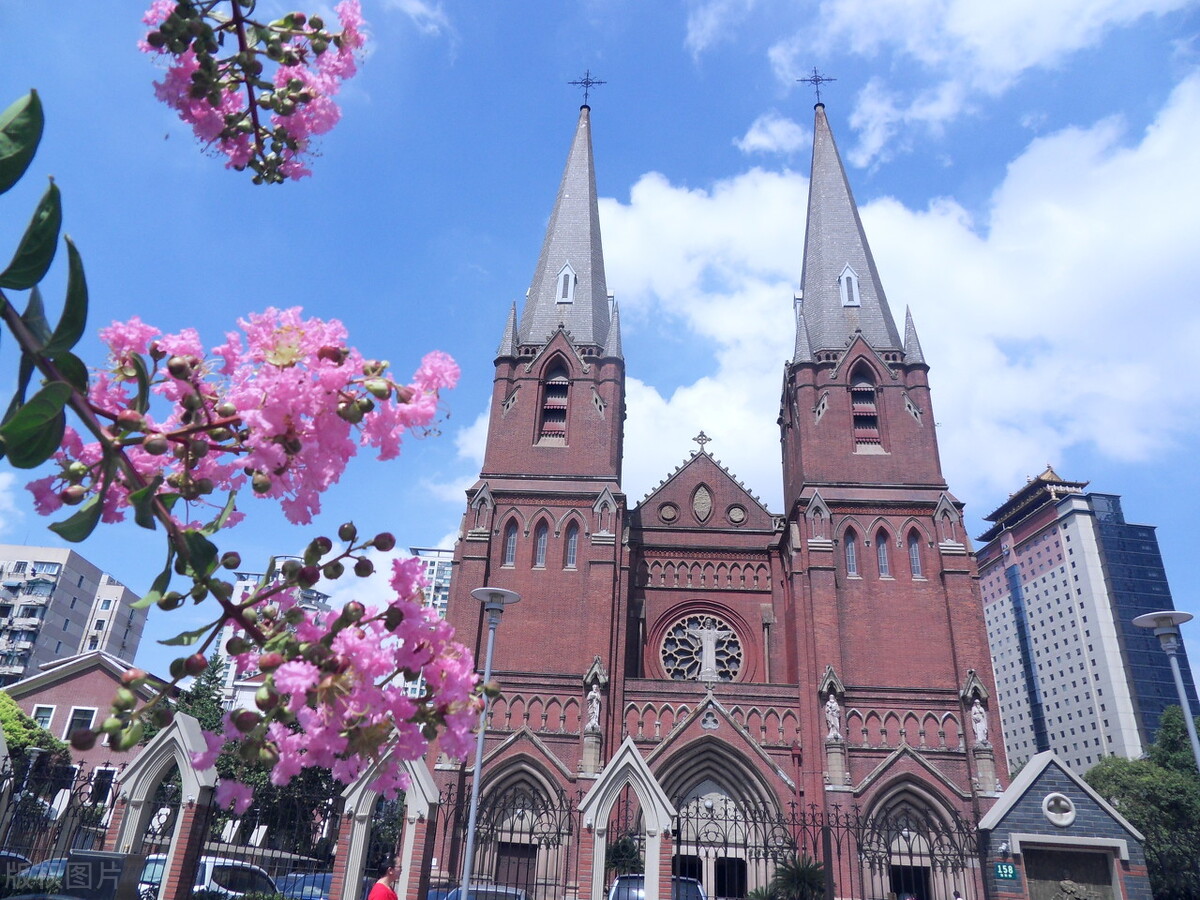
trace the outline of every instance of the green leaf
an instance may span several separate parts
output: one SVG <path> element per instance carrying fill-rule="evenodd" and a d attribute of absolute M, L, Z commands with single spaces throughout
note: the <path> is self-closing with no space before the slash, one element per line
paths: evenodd
<path fill-rule="evenodd" d="M 131 358 L 133 365 L 138 388 L 138 392 L 133 403 L 134 410 L 140 413 L 148 412 L 150 399 L 150 377 L 144 360 L 139 354 L 134 354 Z"/>
<path fill-rule="evenodd" d="M 217 532 L 225 523 L 235 508 L 235 503 L 237 492 L 231 489 L 226 503 L 216 518 L 202 529 L 202 533 L 206 535 L 211 535 Z"/>
<path fill-rule="evenodd" d="M 199 531 L 193 530 L 188 530 L 183 532 L 182 536 L 188 548 L 188 557 L 187 561 L 192 572 L 197 576 L 203 577 L 212 573 L 216 569 L 218 548 Z"/>
<path fill-rule="evenodd" d="M 65 427 L 63 408 L 72 393 L 71 387 L 64 382 L 55 381 L 48 384 L 23 405 L 11 419 L 0 427 L 0 439 L 4 443 L 10 463 L 17 468 L 33 468 L 50 458 L 61 443 Z"/>
<path fill-rule="evenodd" d="M 35 285 L 30 293 L 29 300 L 25 310 L 21 317 L 24 323 L 38 341 L 43 344 L 49 339 L 50 333 L 49 325 L 45 315 L 44 303 L 39 288 Z"/>
<path fill-rule="evenodd" d="M 85 500 L 75 513 L 65 520 L 51 524 L 49 528 L 65 540 L 70 542 L 77 543 L 87 539 L 100 521 L 103 505 L 101 496 L 93 494 Z"/>
<path fill-rule="evenodd" d="M 174 556 L 174 552 L 169 552 L 167 562 L 163 570 L 154 580 L 148 593 L 130 605 L 132 609 L 144 609 L 155 604 L 163 595 L 170 583 Z"/>
<path fill-rule="evenodd" d="M 158 643 L 168 646 L 190 646 L 209 633 L 214 627 L 221 623 L 222 619 L 219 619 L 195 630 L 183 632 L 169 639 L 159 640 Z"/>
<path fill-rule="evenodd" d="M 85 329 L 88 310 L 88 292 L 81 257 L 70 237 L 64 237 L 68 255 L 68 283 L 63 313 L 51 337 L 42 350 L 46 356 L 53 357 L 72 349 L 80 339 Z"/>
<path fill-rule="evenodd" d="M 33 159 L 43 131 L 44 119 L 41 104 L 36 91 L 31 92 L 11 105 L 0 115 L 0 193 L 8 191 L 22 176 Z"/>
<path fill-rule="evenodd" d="M 140 526 L 149 530 L 156 530 L 156 520 L 154 516 L 152 507 L 156 492 L 163 482 L 162 475 L 156 475 L 152 481 L 145 486 L 131 493 L 128 498 L 134 506 L 135 514 L 135 522 Z"/>
<path fill-rule="evenodd" d="M 16 290 L 27 290 L 42 280 L 53 260 L 62 219 L 60 193 L 53 180 L 38 206 L 11 262 L 6 270 L 0 274 L 0 288 L 8 288 Z"/>
<path fill-rule="evenodd" d="M 53 362 L 64 379 L 79 392 L 86 395 L 88 390 L 89 374 L 87 367 L 78 357 L 71 353 L 64 351 L 54 357 Z"/>

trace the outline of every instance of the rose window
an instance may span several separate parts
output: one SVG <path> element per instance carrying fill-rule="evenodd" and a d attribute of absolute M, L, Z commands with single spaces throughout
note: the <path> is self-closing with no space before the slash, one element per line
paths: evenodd
<path fill-rule="evenodd" d="M 736 632 L 723 619 L 707 614 L 693 614 L 684 617 L 668 628 L 661 646 L 661 661 L 667 676 L 673 680 L 710 681 L 730 682 L 735 679 L 743 664 L 743 650 Z"/>

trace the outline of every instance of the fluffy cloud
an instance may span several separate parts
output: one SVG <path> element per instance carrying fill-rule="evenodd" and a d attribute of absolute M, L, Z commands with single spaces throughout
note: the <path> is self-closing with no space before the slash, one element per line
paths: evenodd
<path fill-rule="evenodd" d="M 1162 15 L 1188 5 L 1193 0 L 1059 0 L 1049 3 L 1027 0 L 999 3 L 982 3 L 977 0 L 823 0 L 818 15 L 807 14 L 790 35 L 774 44 L 767 54 L 780 82 L 790 86 L 815 52 L 825 57 L 847 51 L 863 58 L 892 53 L 900 61 L 914 62 L 934 80 L 932 86 L 918 88 L 904 96 L 874 80 L 861 92 L 854 115 L 854 127 L 861 132 L 862 142 L 852 153 L 857 163 L 879 154 L 899 123 L 920 121 L 935 127 L 967 111 L 972 94 L 996 95 L 1007 89 L 1024 71 L 1054 67 L 1076 51 L 1097 45 L 1110 30 L 1129 25 L 1146 15 Z"/>
<path fill-rule="evenodd" d="M 1195 437 L 1200 406 L 1187 377 L 1200 331 L 1200 311 L 1188 300 L 1200 270 L 1193 243 L 1200 230 L 1200 207 L 1179 200 L 1200 193 L 1193 152 L 1200 139 L 1200 77 L 1181 83 L 1146 135 L 1129 137 L 1115 119 L 1038 138 L 1011 164 L 983 222 L 975 224 L 955 201 L 943 198 L 918 211 L 886 198 L 862 205 L 862 214 L 896 318 L 911 305 L 932 372 L 945 474 L 963 496 L 983 504 L 1070 448 L 1088 445 L 1115 459 L 1145 459 Z M 659 386 L 630 378 L 625 485 L 635 500 L 682 460 L 700 428 L 716 439 L 710 449 L 778 508 L 778 437 L 774 424 L 782 364 L 792 341 L 791 292 L 798 282 L 807 183 L 801 174 L 756 169 L 702 191 L 675 186 L 660 174 L 647 174 L 634 186 L 628 203 L 602 203 L 609 283 L 618 288 L 628 330 L 668 321 L 685 329 L 697 375 L 689 383 Z"/>
<path fill-rule="evenodd" d="M 686 28 L 685 47 L 694 55 L 700 54 L 719 40 L 722 35 L 727 34 L 731 25 L 742 19 L 754 4 L 754 0 L 700 0 L 693 3 L 688 13 Z"/>
<path fill-rule="evenodd" d="M 742 138 L 734 140 L 734 144 L 744 153 L 784 154 L 789 155 L 807 146 L 811 141 L 811 136 L 806 129 L 794 121 L 772 110 L 759 116 L 751 125 L 747 132 Z"/>
<path fill-rule="evenodd" d="M 11 472 L 0 472 L 0 524 L 0 530 L 11 531 L 11 526 L 22 518 L 17 500 L 16 492 L 23 489 L 18 485 L 16 475 Z"/>
<path fill-rule="evenodd" d="M 454 35 L 454 30 L 440 2 L 429 3 L 424 0 L 387 0 L 387 6 L 399 11 L 408 17 L 421 34 L 432 37 L 440 36 L 445 34 Z"/>

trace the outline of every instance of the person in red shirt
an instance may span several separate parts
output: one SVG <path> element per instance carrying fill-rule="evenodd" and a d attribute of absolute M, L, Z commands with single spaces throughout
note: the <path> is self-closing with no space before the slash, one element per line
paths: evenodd
<path fill-rule="evenodd" d="M 369 892 L 367 900 L 399 900 L 394 888 L 401 871 L 399 860 L 393 859 L 381 866 L 380 876 Z"/>

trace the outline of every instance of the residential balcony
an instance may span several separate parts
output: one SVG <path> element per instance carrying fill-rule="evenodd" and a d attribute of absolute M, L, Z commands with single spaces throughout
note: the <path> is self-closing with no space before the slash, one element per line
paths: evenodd
<path fill-rule="evenodd" d="M 42 623 L 42 619 L 37 617 L 13 617 L 11 627 L 18 629 L 39 629 Z"/>
<path fill-rule="evenodd" d="M 0 676 L 15 675 L 21 675 L 25 669 L 25 664 L 0 664 Z"/>

